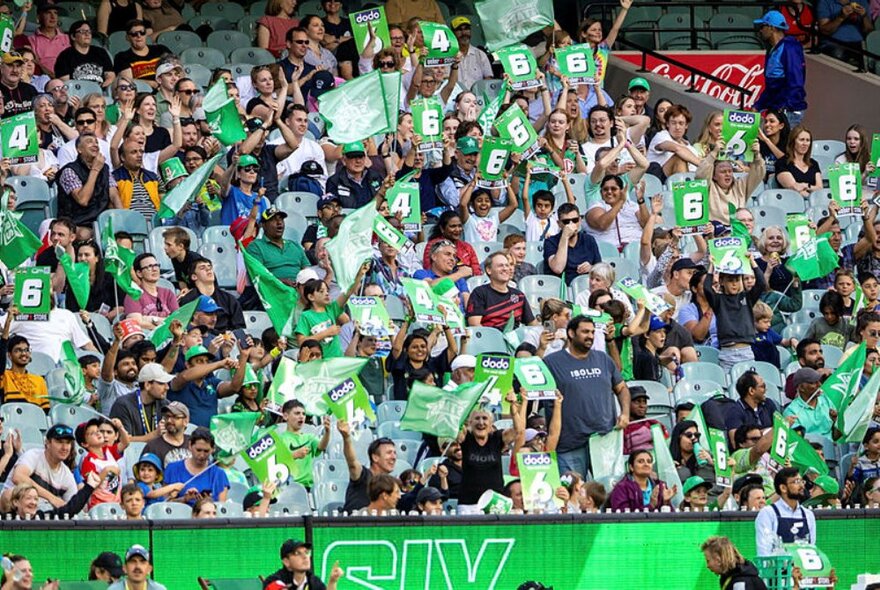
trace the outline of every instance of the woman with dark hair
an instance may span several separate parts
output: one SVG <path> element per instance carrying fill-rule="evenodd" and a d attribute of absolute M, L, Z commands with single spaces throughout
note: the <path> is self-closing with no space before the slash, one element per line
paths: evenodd
<path fill-rule="evenodd" d="M 859 164 L 862 176 L 862 183 L 875 171 L 875 165 L 871 160 L 871 145 L 868 139 L 867 133 L 864 127 L 858 124 L 854 124 L 847 129 L 845 135 L 845 151 L 837 156 L 835 160 L 835 164 L 848 163 L 855 163 Z"/>
<path fill-rule="evenodd" d="M 329 287 L 325 281 L 318 279 L 313 279 L 306 282 L 303 288 L 303 296 L 304 310 L 299 319 L 294 330 L 298 345 L 308 339 L 314 339 L 320 341 L 324 358 L 343 357 L 343 352 L 338 336 L 342 326 L 350 321 L 344 310 L 349 298 L 359 286 L 370 265 L 366 263 L 361 265 L 355 278 L 348 290 L 342 293 L 335 301 L 331 301 Z"/>
<path fill-rule="evenodd" d="M 191 455 L 186 459 L 170 463 L 166 467 L 164 475 L 165 484 L 185 483 L 184 495 L 180 496 L 181 500 L 192 506 L 202 497 L 207 496 L 216 501 L 224 502 L 227 498 L 229 490 L 229 481 L 225 470 L 211 460 L 216 449 L 214 437 L 208 429 L 200 427 L 195 429 L 191 435 L 188 444 Z"/>
<path fill-rule="evenodd" d="M 787 144 L 784 158 L 779 160 L 776 165 L 776 179 L 780 187 L 797 191 L 806 199 L 812 192 L 823 188 L 822 174 L 819 165 L 811 156 L 813 137 L 812 132 L 800 124 L 792 130 Z"/>
<path fill-rule="evenodd" d="M 644 197 L 645 185 L 640 183 L 635 189 L 638 203 L 628 197 L 628 191 L 622 178 L 613 174 L 606 174 L 599 183 L 600 200 L 594 203 L 589 203 L 585 217 L 587 224 L 587 233 L 591 235 L 598 241 L 602 241 L 615 245 L 620 252 L 627 244 L 640 241 L 643 228 L 650 214 Z"/>
<path fill-rule="evenodd" d="M 423 268 L 430 268 L 430 254 L 433 243 L 444 239 L 452 242 L 456 250 L 456 272 L 460 266 L 470 267 L 474 276 L 481 274 L 480 262 L 472 245 L 462 240 L 463 225 L 459 212 L 449 210 L 442 213 L 430 236 L 424 252 L 423 263 Z"/>
<path fill-rule="evenodd" d="M 672 499 L 678 490 L 676 485 L 669 489 L 662 480 L 652 478 L 654 463 L 652 453 L 646 450 L 639 450 L 630 454 L 628 460 L 628 473 L 622 480 L 615 485 L 608 499 L 610 510 L 651 511 L 658 511 L 664 506 L 669 506 Z"/>
<path fill-rule="evenodd" d="M 775 109 L 769 109 L 762 114 L 758 135 L 760 146 L 761 154 L 765 161 L 766 173 L 765 179 L 774 174 L 777 160 L 784 158 L 790 132 L 790 127 L 786 116 L 783 111 Z"/>
<path fill-rule="evenodd" d="M 704 268 L 700 267 L 694 273 L 689 282 L 689 289 L 692 295 L 691 302 L 681 308 L 679 313 L 678 320 L 684 328 L 690 332 L 695 344 L 710 346 L 714 348 L 718 347 L 716 320 L 716 316 L 705 295 L 703 288 L 703 282 L 706 272 Z"/>
<path fill-rule="evenodd" d="M 75 248 L 76 262 L 88 264 L 89 295 L 85 310 L 92 313 L 98 312 L 112 322 L 118 314 L 122 312 L 125 295 L 111 275 L 105 271 L 103 258 L 100 249 L 93 240 L 76 243 Z M 76 312 L 82 309 L 72 289 L 68 279 L 65 284 L 65 306 L 68 310 Z"/>
<path fill-rule="evenodd" d="M 689 420 L 685 420 L 676 424 L 671 435 L 669 445 L 670 454 L 675 462 L 680 480 L 684 481 L 693 476 L 698 476 L 714 486 L 715 481 L 714 462 L 711 454 L 708 450 L 708 441 L 700 443 L 702 435 L 698 430 L 696 422 Z"/>
<path fill-rule="evenodd" d="M 413 374 L 422 369 L 427 369 L 433 374 L 435 383 L 442 383 L 443 374 L 451 372 L 451 363 L 458 354 L 458 346 L 449 327 L 445 325 L 443 329 L 447 343 L 447 349 L 436 356 L 429 355 L 438 337 L 438 331 L 433 331 L 429 334 L 426 330 L 419 329 L 407 335 L 411 320 L 407 318 L 403 322 L 392 343 L 392 349 L 386 361 L 386 370 L 391 374 L 393 385 L 392 399 L 402 401 L 408 400 L 410 379 Z"/>
<path fill-rule="evenodd" d="M 120 116 L 117 123 L 118 127 L 111 140 L 111 153 L 112 167 L 116 168 L 122 165 L 120 150 L 123 140 L 132 140 L 143 145 L 144 151 L 142 168 L 158 174 L 158 163 L 174 157 L 182 146 L 182 129 L 180 119 L 181 109 L 179 96 L 173 96 L 167 108 L 172 117 L 173 133 L 169 134 L 168 130 L 158 125 L 158 114 L 155 96 L 147 93 L 138 93 L 133 103 L 127 103 L 120 106 Z"/>
<path fill-rule="evenodd" d="M 664 98 L 660 98 L 655 103 L 653 110 L 653 115 L 651 124 L 645 136 L 646 145 L 650 145 L 655 135 L 660 132 L 666 130 L 665 116 L 666 112 L 673 104 L 671 100 Z"/>
<path fill-rule="evenodd" d="M 306 30 L 309 41 L 309 49 L 304 58 L 305 62 L 316 67 L 320 66 L 324 70 L 328 71 L 334 76 L 338 76 L 338 64 L 335 56 L 321 44 L 324 39 L 325 27 L 322 19 L 318 15 L 311 14 L 304 17 L 300 23 L 300 27 Z"/>
<path fill-rule="evenodd" d="M 256 46 L 268 50 L 276 57 L 281 57 L 281 53 L 286 49 L 286 36 L 288 31 L 299 24 L 299 20 L 294 17 L 297 5 L 297 0 L 269 0 L 266 5 L 264 15 L 256 21 Z"/>

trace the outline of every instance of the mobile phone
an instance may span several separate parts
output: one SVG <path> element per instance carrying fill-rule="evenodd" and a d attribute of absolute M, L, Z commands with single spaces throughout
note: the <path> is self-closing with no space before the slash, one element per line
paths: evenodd
<path fill-rule="evenodd" d="M 555 323 L 551 320 L 548 320 L 543 322 L 543 326 L 544 330 L 548 332 L 555 333 L 556 331 Z"/>
<path fill-rule="evenodd" d="M 246 350 L 251 347 L 248 341 L 248 336 L 243 329 L 237 329 L 232 332 L 236 338 L 239 350 Z"/>

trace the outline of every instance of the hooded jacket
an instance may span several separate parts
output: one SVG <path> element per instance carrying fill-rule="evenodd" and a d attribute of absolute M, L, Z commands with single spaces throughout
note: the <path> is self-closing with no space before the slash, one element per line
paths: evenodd
<path fill-rule="evenodd" d="M 768 590 L 765 584 L 758 574 L 756 567 L 749 560 L 742 563 L 738 564 L 731 570 L 721 575 L 719 582 L 721 590 Z"/>

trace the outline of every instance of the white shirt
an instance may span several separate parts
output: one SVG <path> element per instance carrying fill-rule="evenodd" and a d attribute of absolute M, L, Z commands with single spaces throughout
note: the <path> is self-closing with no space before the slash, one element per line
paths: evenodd
<path fill-rule="evenodd" d="M 492 211 L 485 217 L 479 217 L 473 213 L 470 214 L 468 219 L 464 226 L 464 240 L 472 244 L 497 241 L 497 235 L 500 222 L 498 213 Z"/>
<path fill-rule="evenodd" d="M 490 61 L 485 52 L 471 44 L 468 49 L 461 59 L 459 73 L 459 83 L 466 88 L 471 88 L 474 82 L 493 77 L 493 73 Z"/>
<path fill-rule="evenodd" d="M 640 241 L 642 233 L 642 228 L 637 217 L 639 209 L 639 205 L 628 198 L 612 224 L 605 230 L 598 230 L 586 223 L 586 232 L 597 240 L 606 242 L 616 246 Z M 612 208 L 601 198 L 589 207 L 587 214 L 594 209 L 600 209 L 607 212 Z"/>
<path fill-rule="evenodd" d="M 56 308 L 50 311 L 49 321 L 21 321 L 13 320 L 9 333 L 24 336 L 28 341 L 32 350 L 49 355 L 56 362 L 60 361 L 63 342 L 70 341 L 75 348 L 82 348 L 91 341 L 81 327 L 74 313 L 68 310 Z"/>
<path fill-rule="evenodd" d="M 290 156 L 276 165 L 276 170 L 279 178 L 299 172 L 304 162 L 311 160 L 317 161 L 321 166 L 325 173 L 318 180 L 323 188 L 325 186 L 327 178 L 327 171 L 325 157 L 323 150 L 317 142 L 303 136 L 299 145 Z M 279 145 L 285 142 L 283 138 L 279 138 L 269 142 L 271 145 Z"/>
<path fill-rule="evenodd" d="M 50 466 L 45 456 L 45 448 L 34 448 L 24 452 L 17 461 L 13 470 L 20 466 L 25 466 L 29 469 L 31 474 L 35 474 L 56 489 L 64 491 L 62 498 L 66 503 L 77 493 L 77 486 L 70 469 L 62 462 L 53 470 Z M 11 490 L 14 486 L 11 472 L 4 485 L 4 490 Z"/>
<path fill-rule="evenodd" d="M 59 149 L 57 155 L 59 169 L 77 159 L 76 142 L 76 138 L 62 145 Z M 110 153 L 110 144 L 108 141 L 98 138 L 100 152 L 104 156 L 106 164 L 112 169 L 113 168 Z"/>
<path fill-rule="evenodd" d="M 555 210 L 546 220 L 540 220 L 533 211 L 526 219 L 526 238 L 527 242 L 538 242 L 557 234 L 560 230 L 558 224 Z M 546 229 L 546 235 L 544 232 L 547 225 L 550 227 Z"/>
<path fill-rule="evenodd" d="M 766 506 L 759 511 L 755 521 L 757 556 L 769 556 L 773 555 L 772 548 L 776 535 L 778 521 L 772 506 L 776 507 L 782 517 L 801 518 L 801 510 L 806 518 L 809 531 L 809 540 L 810 544 L 816 545 L 816 520 L 813 511 L 798 504 L 793 511 L 784 500 L 779 499 L 771 506 Z"/>
<path fill-rule="evenodd" d="M 664 130 L 657 133 L 654 137 L 650 145 L 647 156 L 649 163 L 656 163 L 661 166 L 665 164 L 669 158 L 673 157 L 673 152 L 665 151 L 658 148 L 660 144 L 671 141 L 674 141 L 668 131 Z M 696 155 L 698 155 L 694 147 L 689 144 L 685 146 Z M 688 171 L 695 171 L 697 167 L 692 164 L 688 164 Z"/>
<path fill-rule="evenodd" d="M 680 310 L 691 302 L 692 298 L 692 294 L 690 290 L 684 290 L 679 296 L 672 295 L 668 290 L 667 286 L 665 284 L 649 290 L 654 293 L 662 297 L 663 295 L 668 294 L 675 300 L 675 309 L 672 318 L 677 319 Z"/>

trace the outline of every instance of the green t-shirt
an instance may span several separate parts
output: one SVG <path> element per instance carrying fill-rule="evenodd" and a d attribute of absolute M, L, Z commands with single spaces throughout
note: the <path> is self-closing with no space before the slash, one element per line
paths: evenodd
<path fill-rule="evenodd" d="M 336 323 L 337 318 L 341 315 L 342 311 L 336 301 L 331 301 L 324 312 L 319 312 L 313 309 L 303 311 L 296 325 L 294 332 L 298 334 L 302 334 L 308 338 L 313 335 L 328 329 Z M 343 356 L 343 353 L 338 336 L 327 337 L 321 343 L 324 358 L 334 358 Z"/>
<path fill-rule="evenodd" d="M 294 433 L 285 431 L 280 434 L 282 440 L 288 447 L 291 453 L 301 448 L 305 447 L 309 447 L 309 454 L 300 459 L 294 459 L 291 469 L 291 477 L 298 483 L 308 488 L 313 486 L 312 466 L 314 457 L 317 457 L 320 453 L 318 448 L 319 440 L 316 435 L 309 433 Z"/>
<path fill-rule="evenodd" d="M 750 449 L 739 449 L 731 455 L 733 462 L 734 472 L 732 478 L 733 481 L 749 473 L 756 473 L 762 477 L 765 494 L 768 498 L 774 493 L 773 480 L 763 457 L 759 459 L 756 463 L 752 464 L 750 460 Z"/>

